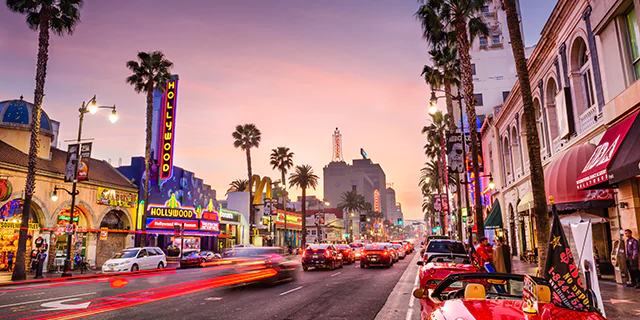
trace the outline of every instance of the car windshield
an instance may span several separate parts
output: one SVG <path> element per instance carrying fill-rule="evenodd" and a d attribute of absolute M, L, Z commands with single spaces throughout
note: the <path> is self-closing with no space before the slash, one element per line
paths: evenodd
<path fill-rule="evenodd" d="M 130 250 L 122 250 L 114 254 L 113 259 L 118 259 L 135 258 L 137 255 L 139 251 L 138 249 L 132 249 Z"/>
<path fill-rule="evenodd" d="M 365 248 L 365 250 L 384 250 L 385 248 L 385 246 L 381 244 L 367 244 Z"/>
<path fill-rule="evenodd" d="M 328 244 L 318 244 L 314 245 L 310 245 L 307 249 L 316 250 L 324 250 L 330 247 L 330 245 Z"/>
<path fill-rule="evenodd" d="M 454 253 L 465 254 L 466 252 L 464 246 L 461 242 L 445 241 L 431 241 L 428 246 L 426 252 L 441 253 Z"/>
<path fill-rule="evenodd" d="M 182 257 L 185 258 L 190 256 L 194 256 L 198 254 L 197 251 L 186 251 L 182 253 Z"/>
<path fill-rule="evenodd" d="M 470 258 L 468 256 L 462 255 L 439 255 L 435 254 L 437 255 L 430 255 L 427 261 L 427 263 L 449 263 L 466 264 L 470 264 L 471 262 Z"/>

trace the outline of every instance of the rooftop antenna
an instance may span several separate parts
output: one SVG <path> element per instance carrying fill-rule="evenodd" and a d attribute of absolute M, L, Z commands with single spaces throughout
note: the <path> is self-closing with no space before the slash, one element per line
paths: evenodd
<path fill-rule="evenodd" d="M 333 151 L 332 162 L 344 162 L 344 160 L 342 154 L 342 136 L 339 129 L 336 126 L 336 129 L 333 134 Z"/>
<path fill-rule="evenodd" d="M 122 158 L 119 158 L 118 161 L 118 167 L 122 166 Z"/>

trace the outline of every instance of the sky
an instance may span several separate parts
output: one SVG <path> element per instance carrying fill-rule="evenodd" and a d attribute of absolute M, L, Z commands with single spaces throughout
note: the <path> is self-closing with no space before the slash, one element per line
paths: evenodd
<path fill-rule="evenodd" d="M 173 73 L 180 76 L 175 148 L 175 164 L 193 172 L 218 191 L 218 199 L 222 199 L 230 181 L 246 177 L 245 153 L 234 148 L 231 134 L 237 124 L 254 123 L 263 132 L 260 147 L 252 151 L 254 173 L 276 179 L 280 175 L 269 166 L 270 149 L 285 145 L 295 152 L 294 164 L 310 164 L 322 179 L 322 168 L 331 161 L 333 129 L 339 127 L 343 135 L 344 160 L 359 158 L 359 148 L 364 148 L 371 159 L 385 170 L 388 182 L 392 182 L 406 219 L 421 219 L 421 196 L 418 186 L 419 171 L 426 160 L 422 150 L 425 141 L 419 131 L 427 123 L 429 91 L 420 76 L 422 66 L 428 63 L 427 46 L 421 38 L 420 24 L 412 17 L 418 6 L 417 0 L 348 0 L 305 1 L 289 0 L 202 1 L 132 0 L 85 0 L 80 23 L 72 36 L 51 36 L 48 69 L 43 108 L 51 118 L 61 122 L 60 147 L 66 150 L 67 139 L 73 139 L 77 131 L 77 111 L 81 104 L 95 94 L 100 105 L 116 105 L 120 120 L 114 124 L 109 123 L 107 111 L 85 117 L 82 137 L 95 138 L 93 156 L 117 164 L 120 157 L 126 166 L 132 157 L 144 154 L 145 98 L 124 81 L 130 73 L 124 63 L 136 58 L 137 51 L 161 50 L 174 64 Z M 16 99 L 21 95 L 32 102 L 37 50 L 37 33 L 29 30 L 22 16 L 0 5 L 0 100 Z M 535 44 L 556 0 L 525 0 L 521 2 L 526 45 Z M 307 192 L 322 198 L 322 184 L 318 190 Z M 293 196 L 299 195 L 299 190 L 292 190 Z"/>

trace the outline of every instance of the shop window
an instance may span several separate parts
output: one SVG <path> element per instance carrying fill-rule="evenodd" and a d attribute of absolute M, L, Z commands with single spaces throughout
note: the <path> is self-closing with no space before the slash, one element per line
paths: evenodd
<path fill-rule="evenodd" d="M 626 15 L 625 20 L 627 27 L 628 34 L 629 38 L 629 44 L 633 70 L 634 68 L 634 74 L 636 81 L 640 76 L 640 51 L 638 47 L 638 37 L 640 36 L 640 32 L 636 16 L 636 11 L 633 7 Z"/>

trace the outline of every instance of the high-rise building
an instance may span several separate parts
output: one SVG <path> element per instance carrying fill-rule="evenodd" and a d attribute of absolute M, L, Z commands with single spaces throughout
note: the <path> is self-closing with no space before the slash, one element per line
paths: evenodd
<path fill-rule="evenodd" d="M 329 202 L 331 207 L 336 207 L 341 201 L 343 193 L 353 191 L 364 196 L 367 202 L 374 204 L 374 183 L 364 170 L 355 168 L 345 162 L 330 162 L 323 170 L 324 194 L 324 198 Z"/>
<path fill-rule="evenodd" d="M 385 218 L 389 219 L 389 213 L 386 201 L 386 175 L 380 164 L 373 163 L 371 159 L 365 158 L 367 159 L 354 159 L 352 167 L 356 170 L 361 170 L 365 172 L 367 176 L 371 179 L 373 187 L 373 202 L 371 202 L 375 211 L 383 213 Z"/>

